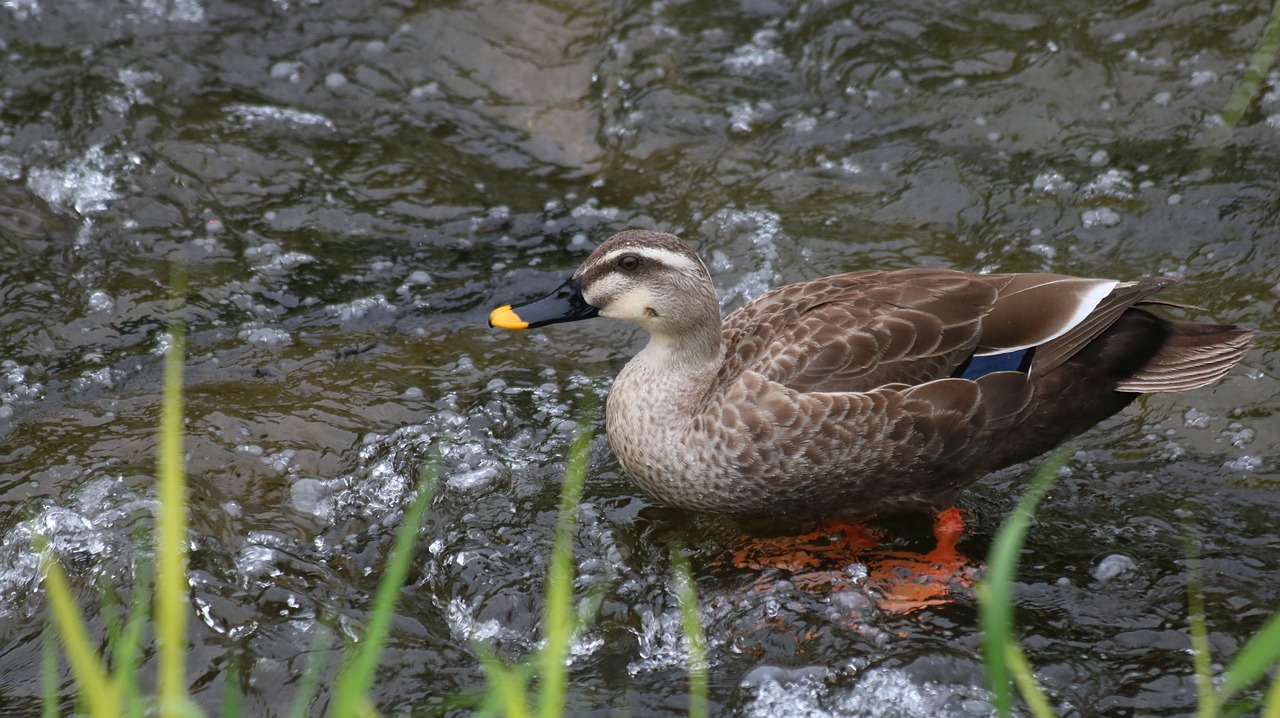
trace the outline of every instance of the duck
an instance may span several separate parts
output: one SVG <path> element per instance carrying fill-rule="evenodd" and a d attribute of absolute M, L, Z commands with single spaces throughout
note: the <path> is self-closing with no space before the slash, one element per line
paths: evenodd
<path fill-rule="evenodd" d="M 710 514 L 862 519 L 913 511 L 937 511 L 954 504 L 958 493 L 988 473 L 1033 459 L 1116 414 L 1142 394 L 1192 390 L 1220 380 L 1244 355 L 1254 334 L 1249 328 L 1168 318 L 1157 308 L 1196 309 L 1154 297 L 1180 280 L 1160 275 L 1125 281 L 1041 273 L 972 273 L 935 267 L 855 271 L 774 288 L 722 318 L 712 274 L 690 246 L 674 234 L 633 228 L 610 236 L 550 296 L 492 310 L 490 327 L 526 329 L 599 317 L 621 319 L 648 331 L 648 344 L 623 366 L 609 390 L 605 414 L 607 440 L 625 472 L 649 495 L 665 505 Z"/>

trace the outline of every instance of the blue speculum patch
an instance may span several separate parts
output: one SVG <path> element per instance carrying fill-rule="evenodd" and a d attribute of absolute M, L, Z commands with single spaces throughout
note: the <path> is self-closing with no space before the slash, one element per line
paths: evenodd
<path fill-rule="evenodd" d="M 1034 352 L 1034 347 L 994 355 L 982 356 L 971 356 L 954 371 L 952 377 L 974 380 L 991 373 L 1001 371 L 1017 371 L 1024 372 L 1028 371 Z"/>

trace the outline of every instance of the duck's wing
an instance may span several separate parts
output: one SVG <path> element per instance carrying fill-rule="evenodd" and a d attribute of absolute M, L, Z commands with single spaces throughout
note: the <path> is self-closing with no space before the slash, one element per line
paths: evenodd
<path fill-rule="evenodd" d="M 977 346 L 981 322 L 998 294 L 994 288 L 963 273 L 943 270 L 902 270 L 848 273 L 778 288 L 744 305 L 726 318 L 723 331 L 727 350 L 725 366 L 729 371 L 754 371 L 775 382 L 801 392 L 869 391 L 887 383 L 914 385 L 949 375 Z"/>
<path fill-rule="evenodd" d="M 727 352 L 723 379 L 730 379 L 735 371 L 750 370 L 797 391 L 868 391 L 887 384 L 917 385 L 937 379 L 957 376 L 976 357 L 991 357 L 1035 349 L 1032 373 L 1051 370 L 1110 325 L 1124 310 L 1175 280 L 1159 278 L 1130 283 L 1047 274 L 978 275 L 948 270 L 910 269 L 850 273 L 783 287 L 763 295 L 730 315 L 723 326 Z"/>

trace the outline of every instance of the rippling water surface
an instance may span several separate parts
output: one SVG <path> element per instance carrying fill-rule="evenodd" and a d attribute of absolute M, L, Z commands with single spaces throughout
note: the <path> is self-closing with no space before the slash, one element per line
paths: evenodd
<path fill-rule="evenodd" d="M 284 715 L 319 625 L 349 632 L 363 621 L 412 479 L 435 438 L 448 438 L 441 477 L 374 693 L 383 712 L 441 713 L 484 684 L 472 642 L 488 639 L 510 660 L 533 650 L 563 460 L 581 407 L 593 405 L 643 337 L 608 320 L 515 334 L 487 329 L 488 309 L 551 289 L 608 233 L 631 226 L 680 232 L 706 256 L 728 309 L 778 283 L 868 267 L 937 266 L 977 271 L 1051 271 L 1126 278 L 1162 272 L 1187 279 L 1169 296 L 1263 331 L 1243 365 L 1213 389 L 1147 399 L 1085 436 L 1033 524 L 1015 595 L 1028 653 L 1058 710 L 1067 715 L 1185 715 L 1195 707 L 1185 603 L 1184 519 L 1189 516 L 1202 542 L 1211 644 L 1223 664 L 1280 603 L 1276 303 L 1280 288 L 1280 75 L 1273 71 L 1236 130 L 1218 133 L 1218 115 L 1260 37 L 1268 8 L 1261 2 L 1026 3 L 996 2 L 425 2 L 157 0 L 2 0 L 0 17 L 0 611 L 0 706 L 14 714 L 37 712 L 43 604 L 32 540 L 46 536 L 94 607 L 100 581 L 127 593 L 138 561 L 135 536 L 153 526 L 153 460 L 170 263 L 190 268 L 187 442 L 192 496 L 193 692 L 216 713 L 228 671 L 241 671 L 250 715 Z M 579 590 L 605 585 L 602 612 L 572 650 L 570 702 L 575 714 L 683 715 L 685 659 L 667 554 L 673 540 L 691 546 L 710 652 L 713 711 L 745 716 L 988 715 L 973 596 L 903 617 L 876 610 L 857 586 L 818 592 L 721 561 L 740 525 L 656 507 L 631 484 L 597 437 L 575 535 Z M 971 518 L 962 551 L 980 559 L 1031 470 L 1028 466 L 986 479 L 962 498 Z M 927 521 L 909 517 L 883 523 L 894 545 L 921 551 L 932 546 Z"/>

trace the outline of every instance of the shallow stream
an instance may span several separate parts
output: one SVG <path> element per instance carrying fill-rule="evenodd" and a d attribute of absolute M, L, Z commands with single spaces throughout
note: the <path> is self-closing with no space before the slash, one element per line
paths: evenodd
<path fill-rule="evenodd" d="M 0 0 L 0 714 L 38 715 L 43 602 L 32 539 L 46 536 L 93 607 L 101 581 L 127 594 L 139 562 L 134 542 L 153 526 L 155 441 L 171 266 L 188 266 L 187 446 L 192 497 L 192 682 L 196 700 L 217 716 L 228 671 L 242 672 L 246 715 L 286 715 L 319 625 L 348 636 L 362 624 L 415 475 L 435 438 L 448 439 L 442 472 L 374 694 L 384 714 L 462 715 L 458 697 L 484 687 L 472 642 L 487 639 L 509 660 L 534 650 L 564 456 L 583 407 L 594 405 L 643 336 L 606 320 L 512 334 L 485 327 L 490 308 L 551 290 L 610 232 L 636 226 L 679 232 L 707 257 L 727 310 L 777 284 L 868 267 L 936 266 L 976 271 L 1049 271 L 1126 279 L 1154 273 L 1186 278 L 1168 297 L 1262 331 L 1244 363 L 1214 388 L 1145 399 L 1075 442 L 1067 469 L 1037 514 L 1022 561 L 1016 608 L 1028 655 L 1061 715 L 1189 715 L 1196 704 L 1187 626 L 1184 526 L 1189 518 L 1203 550 L 1210 638 L 1219 669 L 1280 603 L 1280 392 L 1275 310 L 1280 288 L 1280 74 L 1273 70 L 1237 129 L 1222 132 L 1218 116 L 1260 38 L 1269 7 L 1255 0 L 1029 3 L 1008 0 L 644 2 L 273 0 Z M 683 716 L 687 676 L 667 550 L 674 540 L 690 547 L 710 649 L 712 713 L 743 716 L 981 716 L 990 714 L 972 594 L 905 616 L 877 610 L 857 588 L 817 592 L 720 561 L 741 524 L 654 506 L 617 468 L 598 411 L 585 418 L 597 430 L 575 536 L 579 591 L 606 585 L 601 613 L 573 648 L 569 702 L 574 715 Z M 989 476 L 961 499 L 970 517 L 961 551 L 980 560 L 1035 466 Z M 927 517 L 882 521 L 892 546 L 920 551 L 933 545 Z"/>

